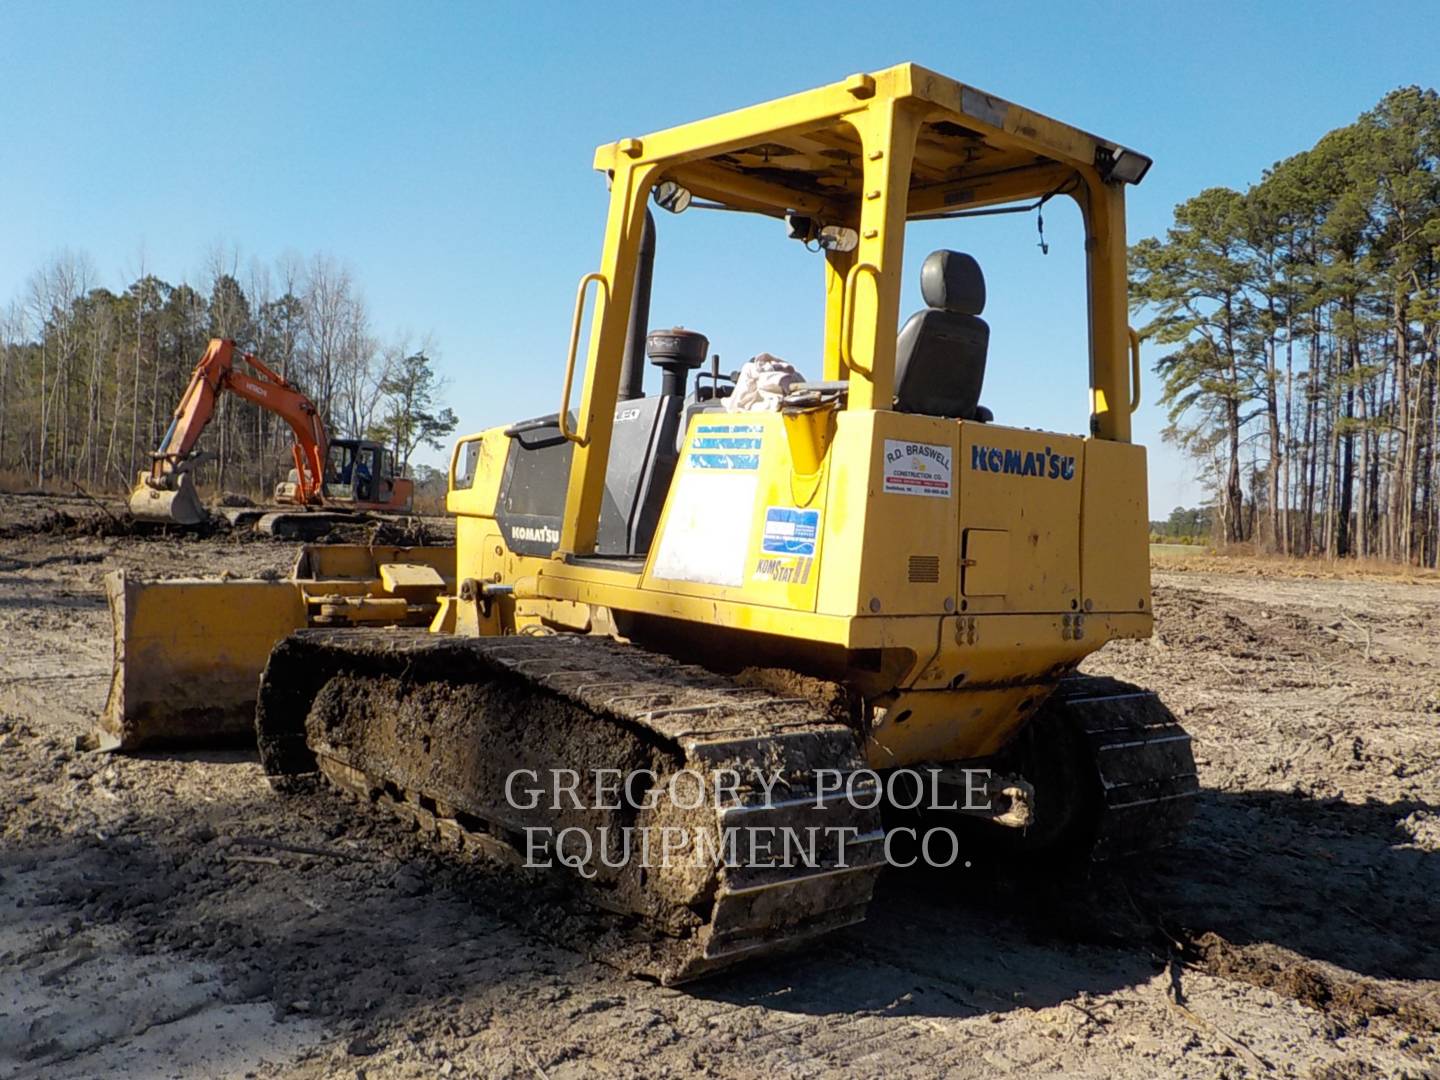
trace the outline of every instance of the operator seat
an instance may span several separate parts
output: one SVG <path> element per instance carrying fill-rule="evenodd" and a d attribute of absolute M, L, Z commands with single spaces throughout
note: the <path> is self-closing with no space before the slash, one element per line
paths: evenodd
<path fill-rule="evenodd" d="M 940 249 L 927 256 L 921 268 L 921 293 L 927 307 L 909 318 L 899 332 L 895 368 L 895 407 L 897 411 L 968 420 L 991 420 L 990 410 L 979 406 L 990 328 L 979 316 L 984 307 L 986 295 L 984 276 L 978 263 L 970 254 Z"/>

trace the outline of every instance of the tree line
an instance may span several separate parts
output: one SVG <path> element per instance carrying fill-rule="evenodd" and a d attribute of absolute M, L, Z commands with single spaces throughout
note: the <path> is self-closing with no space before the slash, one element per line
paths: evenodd
<path fill-rule="evenodd" d="M 1323 136 L 1312 148 L 1277 163 L 1243 192 L 1221 187 L 1206 189 L 1176 208 L 1166 236 L 1141 240 L 1131 250 L 1131 303 L 1145 320 L 1141 335 L 1169 349 L 1156 364 L 1170 421 L 1165 435 L 1193 456 L 1210 491 L 1216 537 L 1286 554 L 1372 557 L 1435 567 L 1440 543 L 1440 96 L 1432 89 L 1397 88 L 1353 123 Z"/>
<path fill-rule="evenodd" d="M 371 437 L 388 444 L 402 464 L 423 444 L 438 448 L 456 426 L 455 414 L 436 401 L 444 386 L 432 368 L 433 342 L 400 336 L 385 340 L 376 333 L 363 296 L 350 271 L 330 256 L 286 257 L 269 266 L 251 262 L 242 282 L 235 253 L 213 250 L 199 282 L 171 284 L 144 270 L 118 293 L 100 283 L 92 261 L 85 254 L 62 253 L 31 275 L 22 293 L 0 311 L 0 471 L 35 487 L 77 483 L 93 488 L 129 488 L 159 444 L 195 366 L 212 337 L 233 338 L 241 350 L 253 353 L 315 402 L 332 436 Z M 290 461 L 291 431 L 278 415 L 223 394 L 201 444 L 219 456 L 200 476 L 222 489 L 268 493 Z"/>
<path fill-rule="evenodd" d="M 1201 506 L 1195 508 L 1175 507 L 1166 520 L 1150 520 L 1151 542 L 1170 542 L 1177 541 L 1189 543 L 1207 541 L 1213 531 L 1214 525 L 1212 507 Z"/>

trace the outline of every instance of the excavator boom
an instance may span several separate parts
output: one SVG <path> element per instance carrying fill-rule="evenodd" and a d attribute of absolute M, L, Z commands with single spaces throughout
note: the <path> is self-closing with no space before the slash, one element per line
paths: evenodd
<path fill-rule="evenodd" d="M 320 501 L 329 439 L 315 403 L 251 353 L 238 353 L 232 340 L 213 339 L 197 366 L 147 471 L 141 473 L 130 498 L 130 509 L 135 518 L 184 525 L 198 524 L 206 518 L 194 484 L 193 469 L 206 458 L 194 449 L 213 415 L 220 395 L 227 391 L 280 415 L 289 425 L 296 440 L 293 452 L 297 479 L 295 501 L 302 505 Z M 237 360 L 251 370 L 237 368 Z"/>

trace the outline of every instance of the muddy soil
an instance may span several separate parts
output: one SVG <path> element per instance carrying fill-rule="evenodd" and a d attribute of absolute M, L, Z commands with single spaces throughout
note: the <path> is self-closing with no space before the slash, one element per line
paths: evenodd
<path fill-rule="evenodd" d="M 93 496 L 82 492 L 72 496 L 0 493 L 5 508 L 0 517 L 0 539 L 53 538 L 127 538 L 135 541 L 168 542 L 227 541 L 231 543 L 283 543 L 257 530 L 252 521 L 234 525 L 221 514 L 221 508 L 212 504 L 208 518 L 198 525 L 184 526 L 135 519 L 122 500 Z M 455 533 L 453 518 L 412 515 L 360 516 L 352 520 L 337 519 L 328 531 L 315 537 L 312 542 L 407 546 L 454 545 Z"/>
<path fill-rule="evenodd" d="M 131 536 L 38 527 L 51 512 L 94 513 L 82 502 L 1 496 L 0 513 L 0 1076 L 211 1075 L 272 1077 L 881 1076 L 1440 1076 L 1440 586 L 1425 584 L 1156 570 L 1156 639 L 1108 646 L 1086 668 L 1157 688 L 1195 736 L 1203 794 L 1194 825 L 1180 847 L 1146 865 L 1074 876 L 997 874 L 982 863 L 945 871 L 889 871 L 866 926 L 833 936 L 822 948 L 677 989 L 661 989 L 555 940 L 531 917 L 536 899 L 453 863 L 412 833 L 321 790 L 276 796 L 247 751 L 114 757 L 74 749 L 103 703 L 111 641 L 99 575 L 121 566 L 160 576 L 285 574 L 295 546 L 230 537 Z"/>

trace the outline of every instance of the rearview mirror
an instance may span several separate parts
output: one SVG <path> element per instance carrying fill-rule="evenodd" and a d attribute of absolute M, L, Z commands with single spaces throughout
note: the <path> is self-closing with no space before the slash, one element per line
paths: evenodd
<path fill-rule="evenodd" d="M 828 225 L 821 228 L 817 236 L 817 240 L 821 248 L 827 251 L 845 253 L 853 251 L 858 245 L 858 235 L 855 229 L 843 226 Z"/>
<path fill-rule="evenodd" d="M 653 201 L 661 208 L 669 212 L 677 214 L 682 212 L 688 208 L 692 200 L 692 192 L 673 181 L 667 180 L 659 183 L 653 190 Z"/>

